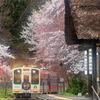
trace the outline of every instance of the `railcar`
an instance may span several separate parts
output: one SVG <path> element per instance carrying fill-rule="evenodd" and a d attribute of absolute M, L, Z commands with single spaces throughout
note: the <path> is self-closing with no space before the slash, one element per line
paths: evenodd
<path fill-rule="evenodd" d="M 27 97 L 32 98 L 34 94 L 47 93 L 57 93 L 58 91 L 58 73 L 45 70 L 41 69 L 37 68 L 39 67 L 32 66 L 30 67 L 22 67 L 14 68 L 12 71 L 12 88 L 13 94 L 14 94 L 16 98 L 25 98 Z"/>
<path fill-rule="evenodd" d="M 41 93 L 58 93 L 58 74 L 59 73 L 50 71 L 44 70 L 41 71 L 41 76 L 40 81 L 41 79 L 40 84 Z"/>

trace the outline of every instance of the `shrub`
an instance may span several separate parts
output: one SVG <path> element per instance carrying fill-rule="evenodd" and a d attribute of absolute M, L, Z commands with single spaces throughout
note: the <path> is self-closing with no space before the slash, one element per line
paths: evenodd
<path fill-rule="evenodd" d="M 83 96 L 87 91 L 87 85 L 85 81 L 84 82 L 84 77 L 82 77 L 82 72 L 81 72 L 77 74 L 73 74 L 73 76 L 74 77 L 70 78 L 70 87 L 67 88 L 66 92 L 71 93 L 77 95 L 78 93 L 82 93 Z"/>

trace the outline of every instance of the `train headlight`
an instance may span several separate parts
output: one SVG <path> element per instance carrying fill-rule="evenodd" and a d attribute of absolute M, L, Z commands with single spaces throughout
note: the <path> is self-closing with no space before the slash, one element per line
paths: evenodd
<path fill-rule="evenodd" d="M 17 73 L 20 73 L 20 70 L 18 68 Z"/>
<path fill-rule="evenodd" d="M 36 72 L 35 70 L 32 71 L 34 75 Z"/>

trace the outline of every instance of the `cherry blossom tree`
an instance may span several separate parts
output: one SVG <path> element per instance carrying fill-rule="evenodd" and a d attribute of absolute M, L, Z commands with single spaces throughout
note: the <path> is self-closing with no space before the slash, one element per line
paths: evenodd
<path fill-rule="evenodd" d="M 14 56 L 10 53 L 9 48 L 9 46 L 5 46 L 2 44 L 0 44 L 0 58 L 1 56 L 14 58 Z"/>
<path fill-rule="evenodd" d="M 0 78 L 5 81 L 8 81 L 10 79 L 11 75 L 11 69 L 9 65 L 8 65 L 6 60 L 4 59 L 7 57 L 15 59 L 14 58 L 13 54 L 12 56 L 9 50 L 9 46 L 5 46 L 1 44 L 0 45 Z"/>
<path fill-rule="evenodd" d="M 78 46 L 76 44 L 75 46 L 71 45 L 70 46 L 66 45 L 65 41 L 64 24 L 65 26 L 64 21 L 65 21 L 64 19 L 65 9 L 64 4 L 64 0 L 50 0 L 52 1 L 47 1 L 40 9 L 38 12 L 34 11 L 32 17 L 31 15 L 28 19 L 30 23 L 27 23 L 28 27 L 24 26 L 23 25 L 24 30 L 22 32 L 21 38 L 26 38 L 26 42 L 30 43 L 32 45 L 36 45 L 35 48 L 31 48 L 37 50 L 37 52 L 35 58 L 34 57 L 36 63 L 37 61 L 38 63 L 42 60 L 41 66 L 45 66 L 49 68 L 49 67 L 54 66 L 60 66 L 60 64 L 61 62 L 66 69 L 67 66 L 67 69 L 71 69 L 72 71 L 76 71 L 76 72 L 80 70 L 84 70 L 83 65 L 83 52 L 79 52 L 78 50 Z M 34 33 L 36 34 L 33 34 Z"/>
<path fill-rule="evenodd" d="M 10 67 L 7 63 L 7 61 L 5 61 L 4 57 L 1 57 L 0 60 L 0 77 L 2 81 L 10 81 L 11 77 L 11 65 Z"/>
<path fill-rule="evenodd" d="M 5 57 L 0 57 L 0 85 L 2 85 L 2 87 L 5 91 L 5 96 L 6 98 L 8 86 L 9 82 L 11 82 L 11 76 L 12 78 L 11 70 L 11 66 L 8 65 L 4 58 Z"/>

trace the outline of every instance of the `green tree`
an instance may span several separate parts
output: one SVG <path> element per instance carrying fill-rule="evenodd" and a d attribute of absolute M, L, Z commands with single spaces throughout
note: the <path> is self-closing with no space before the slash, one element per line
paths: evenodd
<path fill-rule="evenodd" d="M 78 74 L 73 74 L 73 78 L 72 76 L 69 81 L 70 81 L 70 88 L 69 86 L 67 90 L 65 91 L 67 92 L 71 92 L 69 93 L 76 94 L 76 96 L 79 92 L 82 93 L 83 96 L 87 91 L 87 86 L 86 79 L 87 78 L 83 77 L 83 72 L 79 72 Z"/>
<path fill-rule="evenodd" d="M 46 1 L 44 0 L 0 0 L 0 42 L 1 42 L 6 45 L 10 45 L 10 49 L 15 56 L 16 57 L 22 58 L 26 58 L 29 53 L 29 45 L 23 41 L 25 40 L 20 38 L 21 32 L 23 29 L 22 25 L 23 27 L 24 25 L 29 26 L 27 25 L 28 19 L 27 21 L 28 17 L 28 16 L 32 14 L 31 12 L 34 10 L 39 10 L 40 5 Z M 18 56 L 20 55 L 22 54 L 22 56 Z"/>

